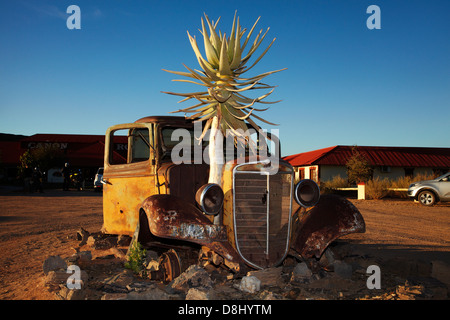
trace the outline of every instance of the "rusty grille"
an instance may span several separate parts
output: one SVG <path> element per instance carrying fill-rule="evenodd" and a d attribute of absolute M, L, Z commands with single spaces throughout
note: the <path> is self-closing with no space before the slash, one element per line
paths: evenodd
<path fill-rule="evenodd" d="M 291 204 L 292 174 L 280 172 L 274 175 L 268 175 L 262 174 L 258 171 L 252 172 L 243 172 L 235 171 L 234 178 L 234 209 L 235 213 L 234 220 L 235 226 L 236 246 L 242 257 L 251 265 L 258 268 L 265 268 L 279 264 L 287 254 L 290 222 Z"/>

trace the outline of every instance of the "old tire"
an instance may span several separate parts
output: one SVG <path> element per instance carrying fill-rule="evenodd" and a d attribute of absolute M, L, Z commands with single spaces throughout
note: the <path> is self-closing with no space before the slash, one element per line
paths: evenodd
<path fill-rule="evenodd" d="M 422 191 L 421 191 L 418 196 L 418 200 L 420 203 L 421 204 L 427 206 L 431 206 L 435 204 L 436 202 L 436 198 L 435 194 L 432 191 L 426 190 Z"/>

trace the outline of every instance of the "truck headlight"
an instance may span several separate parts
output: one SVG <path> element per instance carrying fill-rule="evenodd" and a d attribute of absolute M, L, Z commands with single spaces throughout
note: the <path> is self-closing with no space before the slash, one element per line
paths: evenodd
<path fill-rule="evenodd" d="M 308 179 L 304 179 L 297 183 L 294 190 L 294 196 L 297 203 L 301 206 L 307 208 L 316 205 L 320 198 L 320 190 L 317 184 L 312 180 Z"/>
<path fill-rule="evenodd" d="M 213 183 L 208 183 L 199 188 L 196 194 L 196 201 L 205 214 L 212 215 L 218 214 L 223 205 L 224 195 L 222 188 L 218 185 Z"/>

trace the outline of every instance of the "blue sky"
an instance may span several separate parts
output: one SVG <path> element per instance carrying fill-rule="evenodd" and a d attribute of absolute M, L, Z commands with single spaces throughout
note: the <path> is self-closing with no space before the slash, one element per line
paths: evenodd
<path fill-rule="evenodd" d="M 165 115 L 190 103 L 178 104 L 178 97 L 165 94 L 160 91 L 191 92 L 192 87 L 183 83 L 172 82 L 177 76 L 161 71 L 165 69 L 184 71 L 183 63 L 192 68 L 199 68 L 185 31 L 200 38 L 200 19 L 205 12 L 214 21 L 220 16 L 219 30 L 229 33 L 234 13 L 237 9 L 242 26 L 250 28 L 259 15 L 258 29 L 271 28 L 260 52 L 276 37 L 275 44 L 249 75 L 284 68 L 288 70 L 266 77 L 266 83 L 278 86 L 270 98 L 282 101 L 259 115 L 281 125 L 264 127 L 279 130 L 283 156 L 336 145 L 450 147 L 450 0 L 416 1 L 397 0 L 287 1 L 172 1 L 74 0 L 66 1 L 0 0 L 0 132 L 29 135 L 40 133 L 102 134 L 113 124 L 131 122 L 148 115 Z M 81 10 L 81 30 L 69 30 L 66 25 L 68 5 L 77 4 Z M 372 3 L 381 9 L 381 29 L 368 30 L 365 22 L 371 15 L 365 12 Z"/>

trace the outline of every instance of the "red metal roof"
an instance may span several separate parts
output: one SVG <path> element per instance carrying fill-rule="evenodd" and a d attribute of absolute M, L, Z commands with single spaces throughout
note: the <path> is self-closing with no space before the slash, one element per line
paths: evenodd
<path fill-rule="evenodd" d="M 446 168 L 450 168 L 450 148 L 432 148 L 410 147 L 383 147 L 357 146 L 357 150 L 368 160 L 371 165 L 376 166 L 411 167 L 423 167 Z M 352 155 L 352 150 L 353 146 L 336 146 L 285 157 L 283 158 L 295 166 L 320 165 L 337 165 L 342 166 L 346 164 L 348 160 Z"/>
<path fill-rule="evenodd" d="M 28 149 L 44 147 L 48 144 L 61 148 L 67 161 L 73 166 L 85 166 L 98 167 L 103 166 L 104 157 L 105 135 L 89 135 L 55 134 L 36 134 L 31 136 L 21 138 L 16 141 L 0 141 L 0 164 L 10 166 L 15 166 L 19 165 L 20 156 Z M 127 136 L 116 136 L 115 138 L 117 143 L 127 143 Z"/>
<path fill-rule="evenodd" d="M 335 145 L 334 147 L 330 147 L 302 153 L 297 154 L 284 157 L 283 159 L 287 161 L 293 166 L 302 166 L 315 164 L 314 162 L 316 161 L 336 147 Z"/>
<path fill-rule="evenodd" d="M 23 142 L 65 142 L 70 143 L 68 142 L 77 143 L 95 143 L 100 141 L 105 142 L 105 135 L 90 135 L 68 134 L 34 134 L 34 135 L 26 137 L 20 140 Z"/>

